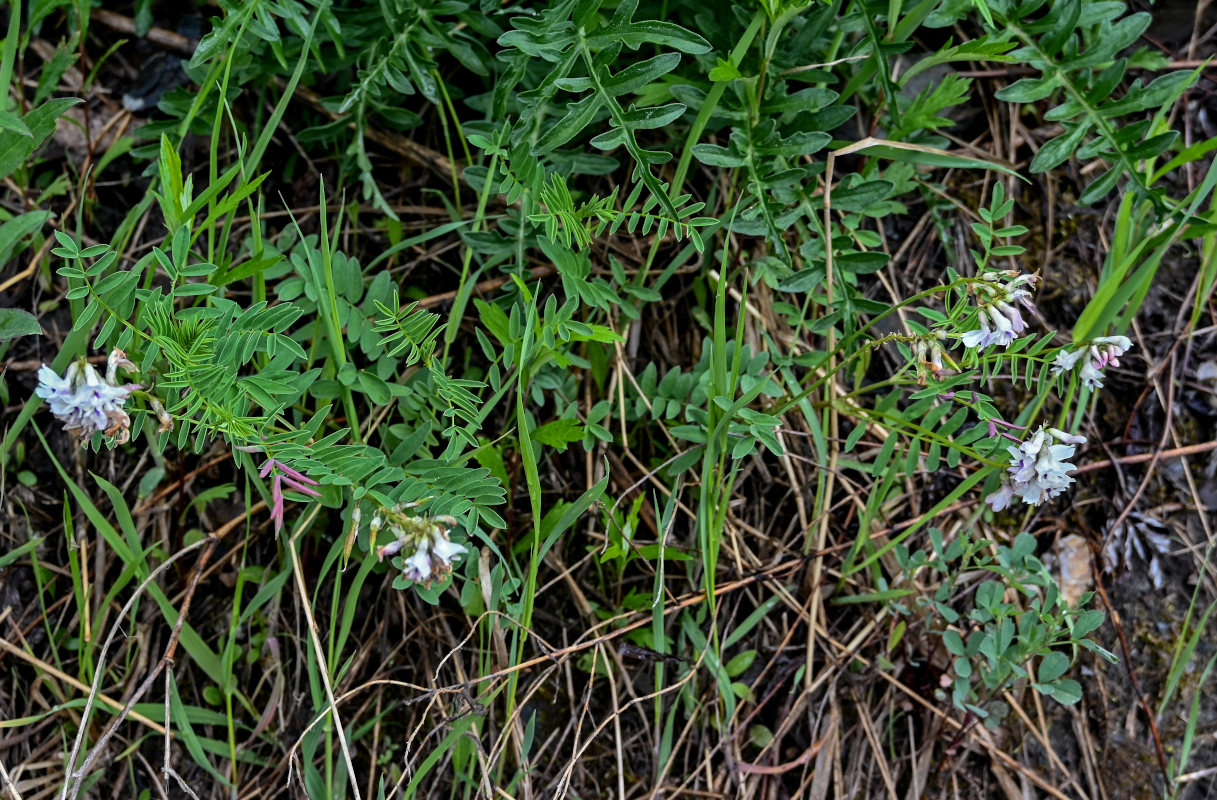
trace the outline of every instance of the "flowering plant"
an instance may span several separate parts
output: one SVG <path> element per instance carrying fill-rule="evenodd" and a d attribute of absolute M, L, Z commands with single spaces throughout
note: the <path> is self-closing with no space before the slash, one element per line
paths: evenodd
<path fill-rule="evenodd" d="M 129 441 L 131 421 L 124 404 L 132 394 L 144 388 L 137 384 L 120 384 L 116 373 L 120 367 L 130 373 L 138 372 L 135 364 L 129 361 L 122 350 L 114 348 L 108 357 L 105 375 L 100 377 L 96 370 L 87 360 L 82 359 L 71 362 L 62 378 L 50 367 L 42 365 L 38 373 L 39 383 L 35 391 L 36 395 L 48 401 L 52 413 L 63 422 L 64 430 L 85 442 L 96 433 L 101 433 L 118 445 Z M 172 426 L 172 418 L 168 417 L 159 401 L 155 401 L 162 424 Z"/>
<path fill-rule="evenodd" d="M 1015 496 L 1021 498 L 1026 504 L 1037 505 L 1062 493 L 1075 480 L 1067 473 L 1076 468 L 1066 460 L 1074 455 L 1075 445 L 1085 443 L 1085 437 L 1066 433 L 1055 428 L 1046 428 L 1041 426 L 1034 435 L 1018 446 L 1008 445 L 1010 456 L 1008 475 L 1004 476 L 1000 488 L 985 500 L 996 512 L 1008 507 Z"/>
<path fill-rule="evenodd" d="M 370 522 L 370 536 L 373 544 L 381 528 L 387 526 L 394 539 L 376 549 L 378 559 L 382 560 L 387 556 L 392 558 L 392 562 L 401 572 L 399 579 L 429 586 L 433 581 L 442 580 L 450 572 L 457 556 L 468 552 L 466 546 L 449 540 L 449 530 L 457 524 L 457 519 L 447 515 L 431 518 L 407 516 L 404 511 L 410 504 L 400 504 L 390 508 L 379 508 Z"/>
<path fill-rule="evenodd" d="M 1081 361 L 1081 367 L 1078 373 L 1082 384 L 1090 389 L 1102 388 L 1103 375 L 1101 370 L 1107 366 L 1119 366 L 1119 358 L 1132 347 L 1132 342 L 1126 336 L 1114 336 L 1110 337 L 1098 337 L 1072 351 L 1066 348 L 1059 351 L 1053 362 L 1052 375 L 1059 375 L 1072 372 L 1077 364 Z"/>

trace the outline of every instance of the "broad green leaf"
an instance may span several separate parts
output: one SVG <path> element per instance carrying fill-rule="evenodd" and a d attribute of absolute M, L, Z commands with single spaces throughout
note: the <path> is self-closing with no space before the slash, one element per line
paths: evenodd
<path fill-rule="evenodd" d="M 1035 688 L 1064 705 L 1076 704 L 1082 697 L 1082 690 L 1080 685 L 1077 681 L 1070 679 L 1063 679 L 1048 683 L 1038 683 L 1032 684 Z"/>
<path fill-rule="evenodd" d="M 26 137 L 33 138 L 33 134 L 23 120 L 18 116 L 11 112 L 0 110 L 0 130 L 13 132 Z"/>
<path fill-rule="evenodd" d="M 36 335 L 42 335 L 43 331 L 35 316 L 25 311 L 18 309 L 6 308 L 8 309 L 0 309 L 0 342 L 23 336 Z"/>
<path fill-rule="evenodd" d="M 1040 682 L 1047 683 L 1054 681 L 1065 673 L 1071 664 L 1068 656 L 1060 652 L 1050 652 L 1040 662 L 1037 677 Z"/>

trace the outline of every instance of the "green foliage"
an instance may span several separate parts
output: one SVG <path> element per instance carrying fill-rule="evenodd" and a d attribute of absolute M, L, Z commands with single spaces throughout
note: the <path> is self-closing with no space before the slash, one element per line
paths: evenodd
<path fill-rule="evenodd" d="M 1124 174 L 1137 192 L 1150 192 L 1147 171 L 1138 165 L 1156 158 L 1173 146 L 1180 134 L 1163 127 L 1166 112 L 1198 76 L 1183 70 L 1169 71 L 1144 85 L 1138 78 L 1121 91 L 1129 61 L 1119 55 L 1136 42 L 1147 29 L 1153 17 L 1145 11 L 1124 16 L 1124 4 L 1083 0 L 1060 0 L 1049 5 L 1034 3 L 993 4 L 997 21 L 1021 46 L 1010 54 L 1042 74 L 1019 80 L 996 93 L 998 98 L 1013 103 L 1031 103 L 1062 94 L 1064 100 L 1043 115 L 1045 120 L 1061 123 L 1066 131 L 1042 145 L 1029 166 L 1033 173 L 1053 169 L 1072 156 L 1082 160 L 1100 159 L 1112 165 L 1083 189 L 1079 199 L 1085 205 L 1106 197 Z M 1125 119 L 1148 112 L 1155 112 L 1152 118 Z"/>
<path fill-rule="evenodd" d="M 1171 114 L 1196 73 L 1130 76 L 1162 67 L 1135 48 L 1150 18 L 1107 0 L 959 0 L 694 4 L 565 0 L 540 6 L 432 0 L 221 0 L 186 70 L 193 83 L 167 92 L 131 154 L 149 188 L 117 228 L 98 232 L 94 208 L 65 220 L 36 154 L 76 99 L 51 97 L 87 34 L 77 16 L 20 108 L 0 104 L 0 176 L 22 186 L 24 206 L 0 222 L 0 262 L 47 248 L 57 263 L 37 284 L 60 292 L 73 328 L 54 367 L 61 375 L 92 352 L 120 348 L 138 368 L 127 404 L 132 443 L 95 432 L 88 445 L 143 448 L 158 469 L 138 485 L 150 496 L 177 452 L 223 448 L 287 534 L 281 562 L 239 568 L 232 625 L 215 648 L 191 630 L 186 650 L 217 682 L 200 693 L 212 712 L 169 685 L 176 736 L 205 773 L 237 784 L 236 718 L 249 701 L 233 683 L 243 657 L 237 629 L 270 641 L 274 603 L 303 552 L 321 553 L 312 604 L 331 598 L 328 647 L 304 648 L 315 725 L 300 738 L 301 781 L 312 796 L 341 796 L 365 779 L 344 772 L 329 690 L 344 675 L 361 587 L 375 583 L 413 593 L 401 606 L 465 612 L 476 640 L 463 693 L 513 725 L 513 748 L 480 748 L 491 717 L 456 710 L 439 741 L 398 776 L 409 797 L 451 764 L 466 792 L 483 777 L 510 794 L 527 781 L 541 740 L 517 682 L 547 635 L 537 604 L 558 576 L 580 587 L 579 609 L 627 630 L 630 643 L 654 651 L 656 775 L 664 775 L 687 716 L 731 733 L 763 698 L 748 674 L 766 666 L 758 636 L 773 609 L 808 587 L 767 578 L 728 616 L 719 595 L 757 571 L 799 558 L 834 571 L 836 611 L 876 604 L 900 614 L 901 633 L 929 633 L 929 657 L 949 653 L 953 676 L 941 699 L 993 726 L 1002 720 L 1001 693 L 1023 682 L 1065 704 L 1082 695 L 1069 671 L 1082 648 L 1111 657 L 1090 639 L 1103 614 L 1064 606 L 1029 533 L 998 544 L 975 530 L 1031 509 L 993 501 L 1021 469 L 1010 460 L 1039 424 L 1080 431 L 1096 389 L 1056 374 L 1071 348 L 1037 323 L 1026 195 L 1012 178 L 1054 170 L 1083 205 L 1101 202 L 1126 180 L 1107 262 L 1072 334 L 1079 347 L 1127 330 L 1171 247 L 1196 236 L 1213 255 L 1215 170 L 1184 197 L 1172 197 L 1173 173 L 1209 157 L 1214 141 L 1181 147 Z M 983 95 L 1062 129 L 1009 163 L 958 148 L 957 112 L 978 104 L 990 80 L 952 71 L 964 64 L 1016 64 L 1034 73 Z M 129 568 L 107 599 L 150 571 L 121 492 L 103 482 L 118 527 L 70 480 L 73 501 Z M 949 539 L 928 523 L 982 488 L 990 501 Z M 940 239 L 912 270 L 905 244 L 921 214 Z M 0 342 L 41 330 L 21 311 L 1 309 Z M 1190 322 L 1197 325 L 1217 277 L 1211 257 L 1202 264 Z M 20 36 L 12 22 L 0 74 L 11 80 Z M 235 479 L 194 496 L 191 514 L 241 484 Z M 5 457 L 38 406 L 33 399 L 4 438 Z M 400 165 L 376 153 L 387 142 L 414 154 Z M 152 24 L 154 3 L 136 3 L 137 30 Z M 35 4 L 30 25 L 51 21 L 55 3 Z M 604 671 L 603 653 L 587 651 L 576 664 Z M 921 52 L 947 26 L 960 38 Z M 742 530 L 757 552 L 727 549 Z M 774 516 L 772 528 L 754 532 L 755 511 Z M 323 189 L 298 197 L 319 171 Z M 1045 501 L 1078 487 L 1046 486 Z M 288 225 L 278 193 L 293 195 Z"/>
<path fill-rule="evenodd" d="M 944 577 L 933 596 L 919 595 L 892 603 L 892 608 L 904 615 L 930 614 L 929 630 L 937 635 L 952 658 L 954 675 L 949 694 L 952 704 L 981 718 L 990 729 L 1002 724 L 1008 708 L 999 696 L 1018 679 L 1033 679 L 1031 687 L 1065 705 L 1077 703 L 1083 695 L 1078 681 L 1063 677 L 1076 659 L 1079 647 L 1095 652 L 1113 663 L 1117 658 L 1087 637 L 1103 624 L 1104 612 L 1082 609 L 1089 596 L 1073 609 L 1064 603 L 1053 579 L 1035 555 L 1035 537 L 1023 532 L 1010 545 L 993 547 L 993 543 L 960 536 L 947 544 L 939 530 L 930 529 L 931 550 L 911 552 L 902 546 L 896 549 L 896 558 L 909 582 L 920 571 L 938 572 Z M 974 570 L 992 576 L 975 586 L 971 608 L 959 611 L 955 602 L 963 575 Z M 1015 602 L 1015 593 L 1027 599 L 1026 608 Z M 1028 670 L 1034 661 L 1034 674 Z"/>

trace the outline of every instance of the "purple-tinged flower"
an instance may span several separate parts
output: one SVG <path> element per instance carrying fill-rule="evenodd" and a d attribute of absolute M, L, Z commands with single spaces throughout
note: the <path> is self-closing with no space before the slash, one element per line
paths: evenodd
<path fill-rule="evenodd" d="M 1028 327 L 1017 308 L 1004 301 L 999 301 L 994 305 L 1000 313 L 1009 321 L 1012 331 L 1016 334 L 1020 334 Z"/>
<path fill-rule="evenodd" d="M 259 471 L 259 478 L 265 478 L 272 473 L 272 505 L 270 517 L 274 523 L 276 536 L 283 527 L 285 509 L 283 491 L 285 486 L 291 490 L 315 497 L 321 497 L 320 493 L 311 487 L 319 485 L 317 481 L 313 480 L 274 457 L 269 457 Z"/>
<path fill-rule="evenodd" d="M 978 320 L 980 328 L 976 330 L 965 332 L 961 337 L 961 341 L 966 347 L 983 349 L 993 342 L 993 333 L 988 326 L 983 315 Z"/>
<path fill-rule="evenodd" d="M 418 542 L 417 549 L 412 556 L 408 557 L 405 561 L 404 577 L 408 580 L 420 583 L 430 582 L 432 575 L 432 562 L 428 551 L 430 547 L 430 540 L 424 539 Z"/>
<path fill-rule="evenodd" d="M 1083 385 L 1091 389 L 1102 388 L 1104 376 L 1102 370 L 1108 366 L 1119 366 L 1119 358 L 1132 347 L 1132 341 L 1122 335 L 1110 337 L 1099 337 L 1071 352 L 1060 350 L 1053 362 L 1052 371 L 1055 376 L 1070 371 L 1081 361 L 1081 367 L 1078 374 Z"/>
<path fill-rule="evenodd" d="M 976 281 L 969 283 L 968 291 L 975 299 L 978 313 L 977 317 L 978 329 L 965 332 L 959 339 L 967 347 L 983 349 L 995 344 L 1006 347 L 1029 327 L 1015 303 L 1030 312 L 1035 313 L 1029 289 L 1034 287 L 1037 276 L 1013 271 L 988 271 L 980 275 Z"/>
<path fill-rule="evenodd" d="M 397 538 L 388 543 L 377 548 L 378 561 L 382 560 L 387 556 L 394 556 L 401 551 L 407 542 L 406 538 Z M 398 529 L 394 529 L 395 533 Z"/>
<path fill-rule="evenodd" d="M 1067 461 L 1075 454 L 1075 445 L 1085 443 L 1085 437 L 1042 426 L 1020 446 L 1009 446 L 1010 464 L 1000 487 L 985 500 L 997 511 L 1006 508 L 1014 497 L 1020 497 L 1026 504 L 1037 505 L 1062 493 L 1075 480 L 1068 474 L 1076 467 Z"/>
<path fill-rule="evenodd" d="M 1053 375 L 1058 375 L 1064 372 L 1071 371 L 1085 353 L 1085 349 L 1081 349 L 1071 352 L 1063 348 L 1056 353 L 1051 370 Z"/>
<path fill-rule="evenodd" d="M 74 361 L 70 364 L 64 377 L 60 377 L 53 369 L 43 364 L 38 372 L 39 384 L 35 391 L 36 395 L 47 400 L 53 414 L 61 416 L 67 413 L 72 406 L 75 394 L 74 381 L 79 372 L 79 363 Z"/>
<path fill-rule="evenodd" d="M 1012 322 L 994 306 L 991 305 L 986 308 L 994 325 L 994 331 L 991 341 L 996 344 L 1006 347 L 1013 342 L 1016 336 Z"/>
<path fill-rule="evenodd" d="M 1089 388 L 1094 389 L 1102 388 L 1103 375 L 1099 366 L 1096 366 L 1096 362 L 1092 360 L 1087 360 L 1083 364 L 1079 373 L 1080 379 L 1083 385 Z"/>
<path fill-rule="evenodd" d="M 394 562 L 402 571 L 402 577 L 410 581 L 426 585 L 443 578 L 450 571 L 458 556 L 468 552 L 468 548 L 464 545 L 450 541 L 447 531 L 458 523 L 452 516 L 441 516 L 432 518 L 407 516 L 401 513 L 401 507 L 383 510 L 391 523 L 390 531 L 393 537 L 391 541 L 376 548 L 378 557 L 405 555 Z M 373 525 L 378 529 L 379 510 L 373 521 Z"/>
<path fill-rule="evenodd" d="M 142 388 L 138 384 L 116 385 L 116 370 L 119 365 L 134 372 L 134 365 L 127 361 L 122 351 L 116 349 L 111 353 L 106 378 L 101 377 L 90 363 L 82 361 L 72 362 L 62 378 L 44 364 L 39 371 L 39 385 L 35 391 L 36 395 L 47 400 L 52 413 L 64 423 L 64 430 L 86 440 L 99 431 L 121 444 L 129 440 L 130 419 L 123 406 L 131 393 Z"/>

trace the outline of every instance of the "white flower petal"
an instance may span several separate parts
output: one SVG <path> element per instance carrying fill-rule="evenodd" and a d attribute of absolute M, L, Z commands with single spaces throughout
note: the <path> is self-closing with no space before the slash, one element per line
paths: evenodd
<path fill-rule="evenodd" d="M 445 539 L 441 539 L 435 542 L 432 551 L 433 555 L 446 567 L 450 566 L 456 557 L 467 552 L 467 548 L 460 544 Z"/>

